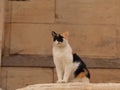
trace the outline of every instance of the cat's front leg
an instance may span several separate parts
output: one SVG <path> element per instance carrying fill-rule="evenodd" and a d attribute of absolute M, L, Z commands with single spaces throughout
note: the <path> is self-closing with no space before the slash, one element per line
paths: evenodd
<path fill-rule="evenodd" d="M 67 83 L 71 74 L 72 70 L 72 64 L 68 65 L 65 66 L 65 71 L 62 82 L 65 83 Z"/>
<path fill-rule="evenodd" d="M 63 70 L 61 66 L 56 65 L 57 76 L 58 78 L 57 83 L 62 83 L 63 75 Z"/>

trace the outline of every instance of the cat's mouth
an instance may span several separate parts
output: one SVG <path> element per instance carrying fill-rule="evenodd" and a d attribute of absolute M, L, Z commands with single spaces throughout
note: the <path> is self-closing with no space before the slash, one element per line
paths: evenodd
<path fill-rule="evenodd" d="M 55 45 L 59 47 L 64 47 L 65 46 L 64 42 L 56 41 L 55 40 L 54 45 Z"/>
<path fill-rule="evenodd" d="M 57 44 L 56 45 L 56 46 L 61 47 L 65 47 L 65 44 L 63 43 L 59 43 Z"/>
<path fill-rule="evenodd" d="M 62 42 L 58 42 L 57 44 L 62 44 Z"/>
<path fill-rule="evenodd" d="M 56 45 L 58 46 L 62 46 L 62 43 L 57 43 Z"/>

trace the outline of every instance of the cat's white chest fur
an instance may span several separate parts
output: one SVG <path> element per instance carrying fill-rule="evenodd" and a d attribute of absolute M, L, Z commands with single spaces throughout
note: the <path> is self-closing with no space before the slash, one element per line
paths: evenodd
<path fill-rule="evenodd" d="M 58 62 L 62 64 L 72 63 L 73 59 L 71 47 L 69 45 L 65 47 L 53 47 L 53 54 L 54 62 Z"/>
<path fill-rule="evenodd" d="M 69 45 L 68 43 L 68 45 L 64 47 L 60 47 L 54 46 L 53 49 L 53 54 L 54 62 L 55 64 L 58 77 L 58 82 L 67 82 L 69 78 L 71 71 L 72 73 L 73 63 L 73 59 L 71 47 Z"/>

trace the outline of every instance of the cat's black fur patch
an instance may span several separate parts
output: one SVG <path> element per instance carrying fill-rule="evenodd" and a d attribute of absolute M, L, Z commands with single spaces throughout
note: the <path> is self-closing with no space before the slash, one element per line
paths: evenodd
<path fill-rule="evenodd" d="M 56 40 L 59 42 L 63 42 L 63 36 L 61 36 L 61 35 L 56 33 L 53 31 L 52 30 L 53 41 L 57 41 Z"/>
<path fill-rule="evenodd" d="M 85 69 L 87 71 L 87 75 L 86 75 L 90 80 L 90 74 L 86 66 L 86 65 L 79 56 L 75 53 L 73 55 L 73 63 L 77 62 L 81 62 L 80 63 L 78 67 L 74 73 L 75 78 L 76 77 L 82 72 L 84 72 Z"/>
<path fill-rule="evenodd" d="M 52 40 L 56 41 L 57 40 L 59 42 L 63 42 L 63 37 L 59 34 L 58 36 L 54 37 L 54 39 Z"/>

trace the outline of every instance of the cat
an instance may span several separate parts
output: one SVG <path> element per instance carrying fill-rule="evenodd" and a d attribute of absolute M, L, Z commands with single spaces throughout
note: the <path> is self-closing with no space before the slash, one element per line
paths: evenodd
<path fill-rule="evenodd" d="M 85 64 L 81 59 L 76 53 L 71 53 L 73 52 L 71 47 L 68 41 L 68 32 L 67 32 L 60 34 L 55 33 L 57 32 L 52 31 L 53 45 L 53 50 L 52 48 L 53 54 L 53 60 L 56 68 L 57 76 L 58 78 L 57 83 L 61 83 L 74 82 L 85 82 L 89 83 L 90 81 L 90 73 L 87 68 Z M 70 77 L 72 77 L 73 75 L 73 79 L 71 80 L 70 81 Z"/>

